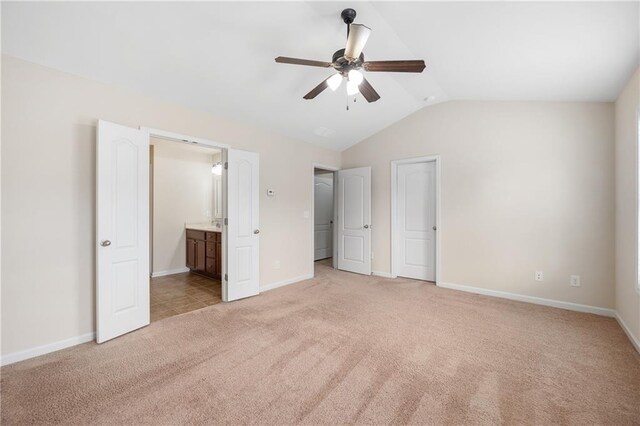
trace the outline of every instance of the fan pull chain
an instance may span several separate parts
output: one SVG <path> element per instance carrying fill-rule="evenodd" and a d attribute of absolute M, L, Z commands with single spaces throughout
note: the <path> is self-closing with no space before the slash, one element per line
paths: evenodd
<path fill-rule="evenodd" d="M 348 111 L 350 110 L 349 105 L 349 95 L 347 95 L 347 97 L 346 110 Z M 356 103 L 357 98 L 357 94 L 355 95 L 354 96 L 353 102 Z"/>

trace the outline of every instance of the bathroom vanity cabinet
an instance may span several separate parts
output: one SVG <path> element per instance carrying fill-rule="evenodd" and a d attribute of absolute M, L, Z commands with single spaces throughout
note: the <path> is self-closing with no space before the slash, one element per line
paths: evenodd
<path fill-rule="evenodd" d="M 192 229 L 187 228 L 186 233 L 186 266 L 193 272 L 198 273 L 213 278 L 220 279 L 222 266 L 221 237 L 221 232 Z"/>

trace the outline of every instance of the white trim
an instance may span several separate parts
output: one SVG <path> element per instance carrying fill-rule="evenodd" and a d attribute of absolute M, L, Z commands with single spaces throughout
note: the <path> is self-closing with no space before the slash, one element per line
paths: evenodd
<path fill-rule="evenodd" d="M 617 311 L 609 309 L 533 297 L 498 291 L 447 283 L 441 283 L 439 287 L 514 300 L 582 312 L 586 312 L 615 318 L 637 351 L 640 352 L 640 341 L 630 331 L 626 324 Z M 95 340 L 95 332 L 82 335 L 2 356 L 0 365 L 4 366 L 28 359 Z M 266 291 L 314 278 L 309 274 L 271 284 L 260 289 L 261 293 Z M 373 275 L 390 278 L 390 273 L 373 270 Z"/>
<path fill-rule="evenodd" d="M 337 209 L 336 196 L 336 187 L 337 172 L 341 169 L 338 167 L 325 165 L 317 163 L 312 163 L 311 190 L 310 230 L 311 240 L 310 248 L 311 270 L 311 278 L 315 277 L 315 268 L 314 264 L 315 260 L 315 169 L 321 169 L 333 174 L 334 179 L 333 192 L 334 198 L 333 202 L 334 206 L 333 231 L 332 242 L 333 246 L 332 249 L 333 267 L 336 268 L 337 243 L 336 232 L 337 217 L 336 216 Z"/>
<path fill-rule="evenodd" d="M 313 168 L 316 169 L 316 168 L 330 172 L 335 172 L 340 170 L 340 168 L 335 166 L 330 166 L 317 163 L 313 163 Z"/>
<path fill-rule="evenodd" d="M 91 332 L 86 334 L 39 346 L 21 351 L 2 356 L 1 365 L 4 366 L 28 359 L 60 350 L 95 340 L 95 333 Z"/>
<path fill-rule="evenodd" d="M 152 137 L 189 144 L 195 144 L 222 149 L 228 149 L 231 147 L 229 145 L 217 142 L 202 138 L 185 135 L 153 128 L 148 128 L 140 126 L 140 130 L 144 130 Z"/>
<path fill-rule="evenodd" d="M 314 277 L 313 274 L 306 274 L 304 275 L 285 280 L 270 284 L 267 285 L 259 288 L 261 293 L 292 284 L 311 279 Z"/>
<path fill-rule="evenodd" d="M 615 310 L 607 308 L 593 306 L 536 297 L 507 292 L 451 283 L 446 283 L 442 282 L 436 285 L 439 287 L 467 292 L 517 301 L 547 306 L 581 312 L 590 313 L 603 316 L 611 317 L 615 317 Z"/>
<path fill-rule="evenodd" d="M 439 284 L 441 280 L 441 237 L 442 233 L 441 214 L 441 159 L 440 154 L 420 157 L 395 160 L 391 160 L 391 269 L 390 276 L 397 279 L 397 253 L 395 240 L 397 232 L 396 230 L 397 226 L 397 167 L 401 164 L 408 164 L 434 161 L 436 170 L 436 232 L 435 236 L 436 240 L 435 266 L 436 284 Z"/>
<path fill-rule="evenodd" d="M 640 340 L 633 335 L 628 327 L 622 318 L 616 310 L 615 314 L 615 318 L 637 351 L 640 353 Z"/>
<path fill-rule="evenodd" d="M 635 289 L 638 294 L 640 294 L 640 105 L 638 105 L 636 109 L 636 136 L 635 145 L 636 151 L 634 168 L 635 176 L 635 190 L 636 218 L 635 222 L 636 226 L 635 239 L 635 257 L 634 261 L 636 269 L 635 270 Z"/>
<path fill-rule="evenodd" d="M 387 278 L 393 278 L 393 277 L 389 272 L 379 271 L 372 271 L 372 275 Z"/>
<path fill-rule="evenodd" d="M 152 278 L 154 278 L 171 275 L 188 272 L 191 270 L 187 267 L 183 267 L 183 268 L 161 271 L 153 272 L 151 275 Z"/>

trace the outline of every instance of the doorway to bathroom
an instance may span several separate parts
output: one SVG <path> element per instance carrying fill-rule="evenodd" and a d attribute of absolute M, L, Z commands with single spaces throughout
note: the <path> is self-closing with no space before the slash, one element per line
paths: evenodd
<path fill-rule="evenodd" d="M 201 276 L 203 271 L 212 272 L 206 259 L 217 258 L 210 252 L 219 248 L 221 261 L 213 264 L 220 267 L 221 287 L 221 301 L 228 302 L 257 295 L 260 291 L 259 270 L 259 153 L 234 149 L 227 145 L 204 139 L 151 128 L 134 128 L 98 119 L 97 132 L 96 166 L 96 342 L 101 343 L 149 324 L 151 315 L 150 276 L 151 237 L 150 192 L 151 165 L 149 161 L 151 138 L 166 140 L 179 145 L 192 145 L 221 150 L 221 164 L 212 162 L 206 165 L 211 176 L 221 170 L 221 190 L 224 221 L 220 234 L 216 237 L 215 223 L 204 222 L 205 229 L 187 228 L 194 225 L 189 218 L 183 222 L 185 242 L 185 268 L 190 265 L 189 271 Z M 187 251 L 189 240 L 195 241 L 195 251 Z M 183 289 L 184 294 L 196 292 Z"/>
<path fill-rule="evenodd" d="M 149 149 L 150 191 L 149 197 L 150 227 L 150 322 L 199 309 L 222 302 L 221 274 L 222 270 L 222 231 L 223 223 L 222 188 L 222 149 L 183 143 L 151 137 Z"/>

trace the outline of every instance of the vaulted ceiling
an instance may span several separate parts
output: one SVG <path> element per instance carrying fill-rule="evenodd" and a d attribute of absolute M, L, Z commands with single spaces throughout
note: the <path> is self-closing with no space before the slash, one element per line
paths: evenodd
<path fill-rule="evenodd" d="M 194 108 L 267 127 L 292 137 L 336 150 L 343 150 L 421 108 L 450 100 L 613 101 L 639 62 L 639 3 L 603 3 L 503 2 L 460 3 L 340 2 L 100 3 L 2 3 L 2 47 L 3 53 L 84 77 L 113 84 Z M 367 78 L 383 98 L 368 105 L 360 95 L 347 112 L 345 91 L 323 92 L 315 100 L 305 101 L 301 97 L 331 73 L 328 69 L 276 64 L 273 59 L 279 55 L 329 61 L 333 52 L 345 46 L 346 28 L 339 15 L 346 6 L 357 9 L 356 21 L 374 29 L 364 51 L 368 60 L 425 59 L 428 68 L 421 74 L 368 73 Z"/>

